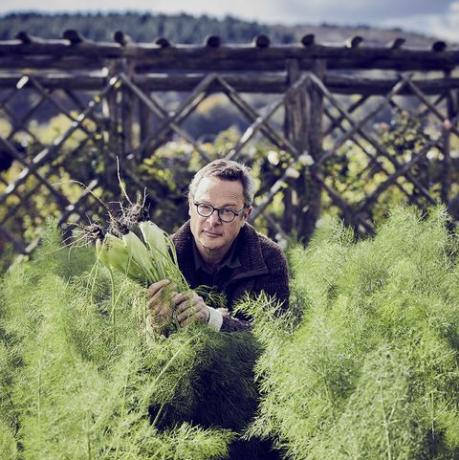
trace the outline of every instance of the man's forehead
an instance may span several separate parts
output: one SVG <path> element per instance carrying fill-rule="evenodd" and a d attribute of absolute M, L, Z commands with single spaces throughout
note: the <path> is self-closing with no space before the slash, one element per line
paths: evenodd
<path fill-rule="evenodd" d="M 222 179 L 215 177 L 205 177 L 199 182 L 194 199 L 230 199 L 234 201 L 244 201 L 243 191 L 243 187 L 240 181 L 231 181 Z"/>

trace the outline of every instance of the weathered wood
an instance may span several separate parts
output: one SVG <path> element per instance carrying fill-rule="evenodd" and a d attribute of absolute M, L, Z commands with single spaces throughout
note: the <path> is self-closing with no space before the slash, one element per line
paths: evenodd
<path fill-rule="evenodd" d="M 249 105 L 238 93 L 227 80 L 219 76 L 217 79 L 222 86 L 224 92 L 230 100 L 246 117 L 250 122 L 254 122 L 259 116 L 258 112 Z M 279 133 L 278 133 L 272 128 L 267 120 L 264 120 L 259 128 L 266 138 L 281 150 L 294 151 L 295 149 L 287 139 Z"/>
<path fill-rule="evenodd" d="M 105 66 L 106 62 L 104 59 L 90 58 L 75 56 L 29 56 L 10 56 L 2 57 L 0 54 L 0 69 L 5 69 L 10 74 L 18 70 L 27 69 L 27 73 L 37 73 L 39 77 L 42 74 L 37 72 L 43 70 L 51 71 L 52 69 L 59 70 L 63 72 L 68 72 L 72 70 L 80 71 L 84 68 L 84 72 L 94 71 L 99 71 Z"/>
<path fill-rule="evenodd" d="M 217 48 L 221 46 L 222 45 L 222 41 L 220 37 L 219 36 L 211 35 L 207 37 L 206 36 L 205 42 L 204 42 L 207 47 L 212 48 Z"/>
<path fill-rule="evenodd" d="M 54 56 L 73 56 L 109 59 L 124 58 L 136 60 L 146 68 L 190 68 L 206 70 L 222 70 L 229 65 L 236 69 L 238 63 L 247 70 L 251 68 L 279 70 L 283 68 L 286 59 L 297 59 L 302 70 L 311 69 L 315 59 L 327 59 L 327 68 L 377 68 L 401 70 L 416 69 L 447 70 L 459 65 L 459 50 L 444 50 L 436 53 L 430 50 L 400 49 L 384 47 L 355 47 L 329 46 L 314 44 L 309 46 L 295 45 L 282 45 L 270 46 L 268 37 L 257 37 L 253 46 L 241 45 L 226 45 L 215 48 L 199 45 L 187 45 L 167 46 L 156 44 L 138 44 L 130 46 L 122 46 L 118 43 L 104 42 L 88 42 L 77 33 L 73 34 L 67 31 L 66 39 L 72 40 L 72 45 L 66 40 L 50 40 L 43 43 L 23 43 L 19 40 L 7 41 L 0 41 L 0 56 L 24 56 L 29 55 Z"/>
<path fill-rule="evenodd" d="M 0 236 L 2 236 L 4 240 L 11 242 L 13 246 L 18 253 L 22 254 L 26 253 L 26 249 L 22 242 L 20 241 L 11 234 L 11 232 L 7 231 L 4 227 L 0 226 Z"/>
<path fill-rule="evenodd" d="M 307 145 L 308 153 L 315 163 L 323 156 L 323 128 L 324 94 L 312 83 L 315 79 L 321 81 L 325 78 L 326 66 L 326 62 L 318 60 L 310 76 L 314 78 L 309 85 L 307 89 L 307 101 L 306 105 L 307 109 L 308 124 L 307 129 Z M 304 189 L 299 184 L 300 202 L 299 216 L 297 226 L 298 232 L 303 241 L 306 242 L 311 238 L 321 211 L 321 197 L 322 189 L 321 185 L 311 173 L 311 171 L 305 168 L 305 177 L 302 184 Z"/>
<path fill-rule="evenodd" d="M 284 121 L 284 135 L 299 153 L 305 152 L 307 145 L 307 125 L 308 121 L 306 88 L 303 84 L 296 92 L 285 98 Z M 297 194 L 297 190 L 293 191 L 291 187 L 285 189 L 283 198 L 284 208 L 284 212 L 282 222 L 282 226 L 285 232 L 291 233 L 293 228 L 297 224 L 296 220 L 300 217 L 301 213 L 298 208 L 294 203 L 294 193 Z M 287 76 L 287 81 L 289 85 L 295 85 L 302 77 L 298 62 L 294 60 L 289 60 L 286 62 Z M 298 181 L 305 181 L 306 179 L 303 174 Z"/>
<path fill-rule="evenodd" d="M 252 74 L 224 73 L 220 74 L 237 92 L 258 93 L 284 93 L 288 88 L 286 71 L 274 73 L 272 72 Z M 327 74 L 324 79 L 324 83 L 330 91 L 336 94 L 358 94 L 365 96 L 387 94 L 396 83 L 398 79 L 382 79 L 346 76 Z M 133 74 L 132 81 L 144 91 L 190 91 L 205 77 L 205 73 L 191 74 L 183 74 L 165 72 L 148 75 Z M 101 91 L 105 85 L 108 77 L 104 76 L 62 74 L 60 75 L 30 75 L 45 88 L 50 89 Z M 425 95 L 434 95 L 449 90 L 459 89 L 459 78 L 447 77 L 446 78 L 424 79 L 413 79 L 412 81 Z M 23 75 L 18 74 L 13 76 L 0 76 L 0 89 L 14 88 Z M 207 93 L 221 92 L 225 87 L 216 79 L 207 87 Z M 410 87 L 404 87 L 397 93 L 401 95 L 414 94 Z M 31 85 L 30 81 L 27 85 Z"/>
<path fill-rule="evenodd" d="M 351 37 L 345 41 L 345 47 L 353 49 L 357 48 L 363 43 L 364 39 L 363 37 L 359 36 L 355 36 Z"/>
<path fill-rule="evenodd" d="M 178 124 L 184 120 L 190 113 L 192 113 L 199 104 L 206 96 L 206 90 L 210 83 L 216 78 L 216 74 L 209 74 L 195 87 L 193 91 L 179 107 L 175 113 L 163 121 L 158 128 L 145 139 L 143 141 L 137 151 L 143 151 L 150 146 L 152 140 L 155 140 L 156 144 L 161 145 L 163 141 L 162 138 L 169 130 L 170 124 L 174 123 Z"/>
<path fill-rule="evenodd" d="M 314 81 L 316 85 L 333 105 L 345 118 L 351 124 L 351 131 L 348 131 L 347 138 L 352 137 L 354 133 L 358 133 L 364 139 L 379 153 L 387 158 L 398 170 L 401 166 L 396 159 L 379 144 L 374 138 L 364 131 L 363 131 L 361 123 L 355 123 L 352 118 L 340 105 L 332 94 L 328 90 L 321 81 L 312 75 L 311 78 Z M 406 175 L 409 180 L 415 184 L 418 189 L 427 199 L 430 203 L 435 204 L 435 201 L 415 177 L 407 171 Z M 326 158 L 334 153 L 334 150 L 330 150 L 322 156 L 319 161 L 319 165 L 324 162 Z M 393 91 L 397 91 L 395 85 Z M 383 102 L 387 102 L 387 98 L 385 98 Z"/>
<path fill-rule="evenodd" d="M 343 114 L 339 114 L 338 118 L 331 117 L 331 114 L 329 117 L 333 122 L 328 126 L 324 132 L 323 136 L 325 137 L 329 135 L 333 132 L 336 127 L 342 127 L 342 123 L 345 118 Z M 358 100 L 352 103 L 347 109 L 347 113 L 351 114 L 354 112 L 366 102 L 369 96 L 361 96 Z M 342 132 L 345 132 L 344 128 Z"/>
<path fill-rule="evenodd" d="M 165 109 L 156 101 L 153 98 L 149 97 L 144 93 L 125 75 L 121 73 L 120 77 L 124 84 L 130 88 L 131 90 L 137 97 L 141 103 L 141 107 L 148 109 L 147 111 L 150 115 L 153 113 L 157 115 L 160 120 L 167 120 L 169 115 Z M 193 146 L 195 150 L 199 153 L 204 160 L 210 161 L 210 157 L 208 155 L 192 137 L 175 123 L 171 121 L 170 128 Z M 143 130 L 145 134 L 141 136 L 141 140 L 149 137 L 151 133 L 151 126 Z"/>
<path fill-rule="evenodd" d="M 119 31 L 119 30 L 114 33 L 113 37 L 114 41 L 121 45 L 122 46 L 134 45 L 134 42 L 132 38 L 127 34 L 122 31 Z"/>
<path fill-rule="evenodd" d="M 341 197 L 337 192 L 327 185 L 325 180 L 318 171 L 313 169 L 311 172 L 314 178 L 327 193 L 331 199 L 334 204 L 342 211 L 345 224 L 353 226 L 357 229 L 362 226 L 366 233 L 371 235 L 374 231 L 373 227 L 367 222 L 362 218 L 361 213 L 355 212 L 354 208 L 351 206 L 344 200 Z"/>
<path fill-rule="evenodd" d="M 447 119 L 447 117 L 439 111 L 435 105 L 431 103 L 420 89 L 408 78 L 402 75 L 401 77 L 407 84 L 412 90 L 415 95 L 429 108 L 430 112 L 434 114 L 440 121 L 444 123 Z M 451 125 L 450 130 L 459 136 L 459 130 L 453 125 Z"/>
<path fill-rule="evenodd" d="M 135 161 L 140 161 L 145 150 L 152 151 L 175 135 L 181 136 L 208 160 L 206 152 L 180 125 L 210 93 L 222 91 L 249 121 L 250 126 L 227 155 L 234 159 L 258 132 L 278 148 L 292 154 L 288 164 L 275 182 L 258 194 L 253 219 L 263 214 L 271 226 L 279 233 L 294 230 L 307 241 L 314 228 L 320 209 L 321 192 L 325 191 L 348 223 L 368 233 L 373 231 L 370 219 L 372 206 L 389 187 L 396 187 L 420 206 L 435 200 L 411 168 L 426 155 L 428 148 L 437 147 L 444 153 L 441 198 L 447 202 L 451 187 L 450 135 L 459 135 L 456 125 L 459 78 L 451 78 L 451 70 L 459 67 L 459 49 L 447 49 L 445 42 L 435 42 L 430 49 L 420 50 L 405 48 L 402 38 L 384 47 L 364 46 L 363 38 L 355 35 L 345 44 L 317 44 L 313 34 L 305 35 L 299 44 L 291 45 L 273 45 L 267 36 L 259 36 L 249 45 L 223 45 L 219 36 L 207 37 L 202 45 L 175 45 L 163 38 L 151 43 L 136 43 L 121 31 L 115 33 L 114 42 L 91 42 L 76 31 L 66 31 L 64 40 L 46 40 L 23 33 L 16 40 L 0 41 L 0 88 L 2 95 L 0 106 L 13 125 L 7 141 L 21 131 L 34 135 L 28 128 L 29 121 L 45 101 L 49 102 L 73 122 L 72 128 L 86 134 L 78 149 L 91 141 L 97 145 L 106 164 L 106 182 L 116 184 L 116 157 L 123 163 L 124 173 L 138 187 L 144 186 L 125 157 L 130 153 L 139 154 Z M 412 162 L 401 164 L 366 128 L 366 123 L 388 105 L 396 106 L 402 95 L 414 95 L 425 108 L 418 116 L 435 116 L 443 125 L 443 135 L 423 146 Z M 54 169 L 42 167 L 53 159 L 52 167 L 60 167 L 66 156 L 58 157 L 65 142 L 72 134 L 71 129 L 31 160 L 17 156 L 25 168 L 0 196 L 0 205 L 12 194 L 26 198 L 45 186 L 61 208 L 61 224 L 74 214 L 78 220 L 90 206 L 89 195 L 85 192 L 72 204 L 48 180 Z M 354 141 L 368 158 L 367 165 L 359 172 L 362 176 L 375 168 L 387 175 L 387 180 L 355 206 L 346 202 L 323 175 L 326 158 L 335 153 L 346 140 Z M 362 72 L 355 77 L 341 71 L 366 69 L 415 70 L 441 70 L 446 78 L 373 78 Z M 169 113 L 154 96 L 161 91 L 186 91 L 191 93 L 175 112 Z M 281 94 L 263 113 L 256 110 L 241 97 L 240 92 Z M 10 109 L 10 101 L 19 93 L 34 91 L 41 97 L 18 118 Z M 266 208 L 279 192 L 285 195 L 284 230 L 266 212 Z M 343 133 L 328 152 L 322 153 L 324 113 L 332 122 L 324 134 L 331 135 L 336 128 Z M 383 95 L 383 100 L 357 121 L 351 115 L 373 95 Z M 101 93 L 96 96 L 103 109 L 102 115 L 98 115 L 92 102 L 89 107 L 78 96 L 77 91 Z M 270 124 L 269 119 L 283 104 L 285 108 L 285 135 Z M 63 91 L 82 114 L 77 118 L 55 94 L 57 90 Z M 334 97 L 338 94 L 362 96 L 344 109 Z M 134 151 L 137 141 L 132 138 L 132 128 L 138 119 L 141 124 L 140 147 Z M 403 176 L 417 188 L 413 198 L 398 179 Z M 25 193 L 21 185 L 32 176 L 39 182 Z M 0 228 L 18 211 L 13 205 L 3 217 Z M 326 98 L 339 113 L 335 118 L 323 104 Z M 391 175 L 381 160 L 388 159 L 396 170 Z M 30 250 L 35 242 L 27 246 L 18 241 L 16 250 Z M 447 97 L 448 116 L 439 104 Z M 150 123 L 151 115 L 159 118 L 156 127 Z M 85 119 L 95 123 L 96 131 L 86 125 Z M 315 162 L 311 167 L 307 155 Z M 300 178 L 291 177 L 300 172 Z"/>
<path fill-rule="evenodd" d="M 259 116 L 245 131 L 238 142 L 224 157 L 228 159 L 233 159 L 263 126 L 267 127 L 266 122 L 289 98 L 301 91 L 301 88 L 307 80 L 308 76 L 304 75 L 292 84 L 285 94 L 279 99 L 268 106 L 266 111 L 263 116 Z M 290 148 L 289 151 L 297 158 L 301 153 L 294 144 L 289 141 Z"/>
<path fill-rule="evenodd" d="M 415 155 L 413 155 L 412 159 L 396 170 L 386 181 L 382 183 L 374 190 L 372 194 L 368 196 L 365 200 L 357 209 L 357 214 L 365 211 L 377 200 L 380 195 L 390 187 L 397 178 L 407 174 L 412 167 L 422 159 L 435 144 L 438 140 L 432 140 L 423 146 L 419 152 Z M 432 200 L 431 204 L 436 204 L 435 200 Z"/>
<path fill-rule="evenodd" d="M 363 178 L 364 174 L 371 170 L 372 168 L 376 167 L 376 170 L 384 173 L 388 178 L 390 174 L 383 166 L 378 160 L 378 156 L 386 157 L 382 155 L 373 155 L 369 153 L 367 148 L 353 135 L 351 139 L 355 144 L 366 155 L 369 160 L 369 162 L 366 167 L 361 170 L 356 176 L 355 180 L 357 181 L 362 178 Z M 324 107 L 324 114 L 332 121 L 332 125 L 336 125 L 336 126 L 342 133 L 346 133 L 346 129 L 342 126 L 342 122 L 344 119 L 343 114 L 338 118 L 333 117 L 332 115 L 326 107 Z M 410 198 L 409 192 L 405 190 L 403 186 L 397 182 L 393 183 L 406 197 Z M 350 183 L 344 192 L 350 188 L 354 184 Z M 351 113 L 349 109 L 354 107 L 352 106 L 348 109 L 348 113 Z"/>
<path fill-rule="evenodd" d="M 86 110 L 78 117 L 78 123 L 73 124 L 65 133 L 57 138 L 51 146 L 40 151 L 9 186 L 0 195 L 0 205 L 6 200 L 6 198 L 16 191 L 18 187 L 24 183 L 31 174 L 35 174 L 38 169 L 46 162 L 51 160 L 59 151 L 60 147 L 65 143 L 84 121 L 92 111 L 94 111 L 97 104 L 96 100 L 94 98 L 89 104 Z M 0 142 L 13 154 L 19 158 L 16 159 L 20 160 L 20 157 L 12 146 L 0 137 Z M 107 87 L 99 97 L 103 97 L 111 90 L 116 81 L 115 79 Z M 40 180 L 44 179 L 37 173 L 37 178 Z M 51 186 L 52 193 L 54 189 Z"/>
<path fill-rule="evenodd" d="M 449 90 L 447 96 L 447 117 L 442 126 L 443 148 L 443 158 L 441 176 L 441 187 L 440 194 L 442 202 L 449 206 L 451 196 L 450 198 L 451 182 L 452 182 L 451 175 L 452 164 L 451 153 L 451 128 L 456 124 L 458 113 L 458 109 L 453 96 Z M 444 76 L 448 77 L 449 73 Z"/>
<path fill-rule="evenodd" d="M 69 41 L 71 45 L 78 45 L 90 41 L 82 35 L 79 31 L 72 29 L 68 29 L 63 32 L 63 38 Z"/>
<path fill-rule="evenodd" d="M 315 35 L 313 34 L 307 34 L 303 36 L 301 40 L 302 45 L 306 47 L 313 46 L 315 43 Z"/>
<path fill-rule="evenodd" d="M 81 218 L 81 214 L 78 210 L 82 205 L 87 198 L 92 196 L 92 194 L 99 184 L 99 179 L 94 179 L 86 186 L 82 193 L 76 201 L 67 205 L 58 221 L 59 226 L 65 223 L 72 214 L 77 213 Z"/>
<path fill-rule="evenodd" d="M 399 49 L 406 43 L 406 39 L 400 37 L 396 38 L 387 44 L 387 47 L 391 49 Z"/>

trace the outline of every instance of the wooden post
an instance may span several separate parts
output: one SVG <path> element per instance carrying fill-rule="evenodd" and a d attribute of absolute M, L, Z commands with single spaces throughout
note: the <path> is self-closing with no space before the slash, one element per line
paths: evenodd
<path fill-rule="evenodd" d="M 152 130 L 151 128 L 153 123 L 153 114 L 151 110 L 146 106 L 146 104 L 139 99 L 139 112 L 138 110 L 139 118 L 139 141 L 138 145 L 141 145 L 144 140 L 148 137 Z M 139 152 L 142 157 L 144 156 L 144 152 Z M 145 91 L 146 95 L 148 95 L 148 91 Z"/>
<path fill-rule="evenodd" d="M 307 145 L 306 131 L 307 129 L 307 101 L 305 88 L 302 87 L 285 100 L 284 128 L 284 135 L 299 152 L 303 152 Z M 299 185 L 305 178 L 300 178 L 300 180 L 291 181 L 293 185 L 284 190 L 284 195 L 283 199 L 284 205 L 284 212 L 282 224 L 283 230 L 288 234 L 298 227 L 298 193 L 301 193 Z M 288 86 L 293 85 L 301 76 L 300 66 L 298 60 L 287 60 L 286 64 L 287 72 L 287 82 Z M 291 151 L 290 155 L 295 155 Z"/>
<path fill-rule="evenodd" d="M 451 196 L 450 198 L 451 178 L 451 170 L 452 166 L 450 153 L 451 135 L 449 124 L 453 125 L 457 125 L 456 117 L 458 112 L 457 107 L 457 100 L 453 99 L 453 90 L 448 90 L 447 95 L 447 121 L 442 128 L 443 130 L 443 163 L 440 194 L 442 202 L 449 206 Z M 445 73 L 445 79 L 451 76 L 449 71 Z"/>
<path fill-rule="evenodd" d="M 298 229 L 298 233 L 304 243 L 310 239 L 315 229 L 321 210 L 321 200 L 322 188 L 320 182 L 315 179 L 309 168 L 305 174 L 304 185 L 304 193 L 301 198 L 300 203 Z M 314 84 L 310 84 L 307 89 L 308 109 L 307 142 L 307 154 L 311 157 L 315 163 L 319 160 L 322 155 L 323 130 L 322 124 L 324 113 L 324 107 L 323 94 Z M 321 60 L 317 60 L 313 67 L 313 72 L 319 79 L 324 80 L 326 70 L 325 61 Z"/>
<path fill-rule="evenodd" d="M 122 130 L 121 135 L 123 140 L 122 145 L 122 158 L 125 159 L 133 150 L 133 129 L 134 117 L 135 97 L 127 86 L 123 84 L 121 92 L 121 122 Z M 122 59 L 121 63 L 124 73 L 128 79 L 131 79 L 133 74 L 132 69 L 132 64 L 126 59 Z"/>
<path fill-rule="evenodd" d="M 122 157 L 122 147 L 120 134 L 121 128 L 120 97 L 120 92 L 117 86 L 111 89 L 103 103 L 103 108 L 104 116 L 107 120 L 108 135 L 107 146 L 104 157 L 104 186 L 109 188 L 113 192 L 119 189 L 117 182 L 117 170 L 116 159 Z M 117 76 L 121 70 L 116 60 L 110 67 L 107 79 L 107 83 Z"/>

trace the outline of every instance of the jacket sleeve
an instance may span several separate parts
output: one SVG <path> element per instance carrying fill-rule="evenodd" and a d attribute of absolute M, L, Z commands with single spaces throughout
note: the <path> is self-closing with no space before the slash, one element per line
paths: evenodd
<path fill-rule="evenodd" d="M 264 259 L 269 271 L 268 273 L 257 278 L 253 292 L 256 295 L 263 291 L 268 295 L 275 298 L 279 301 L 281 306 L 279 311 L 280 315 L 288 310 L 289 302 L 289 276 L 287 260 L 280 248 L 276 245 L 272 244 L 267 249 L 264 254 Z M 241 319 L 228 314 L 224 315 L 221 330 L 227 332 L 250 330 L 251 326 L 251 321 L 246 319 Z"/>
<path fill-rule="evenodd" d="M 261 293 L 262 289 L 266 294 L 277 299 L 281 305 L 280 313 L 287 312 L 289 305 L 289 276 L 287 260 L 280 248 L 276 244 L 275 248 L 271 246 L 264 254 L 266 264 L 269 270 L 269 274 L 262 276 L 257 282 L 257 291 Z"/>
<path fill-rule="evenodd" d="M 224 332 L 229 332 L 246 331 L 251 329 L 251 322 L 247 320 L 239 319 L 228 314 L 223 316 L 223 321 L 222 326 L 220 330 Z"/>

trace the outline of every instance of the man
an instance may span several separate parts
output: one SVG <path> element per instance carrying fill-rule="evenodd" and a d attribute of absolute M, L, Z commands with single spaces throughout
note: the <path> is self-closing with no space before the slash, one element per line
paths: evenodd
<path fill-rule="evenodd" d="M 236 302 L 246 293 L 258 294 L 262 291 L 277 298 L 285 310 L 288 305 L 288 272 L 286 260 L 280 248 L 272 241 L 254 230 L 247 222 L 252 210 L 254 191 L 253 180 L 246 167 L 233 161 L 223 160 L 215 160 L 197 172 L 190 185 L 188 199 L 190 220 L 183 225 L 172 237 L 175 245 L 180 268 L 192 290 L 179 294 L 175 292 L 172 296 L 173 306 L 169 305 L 162 300 L 166 289 L 173 289 L 169 280 L 163 280 L 151 285 L 149 289 L 149 304 L 152 325 L 162 325 L 170 322 L 173 309 L 179 324 L 183 327 L 195 321 L 206 323 L 217 330 L 228 331 L 244 330 L 250 328 L 250 323 L 247 318 L 232 316 L 231 311 Z M 214 308 L 193 290 L 204 285 L 214 289 L 226 297 L 225 308 Z"/>

